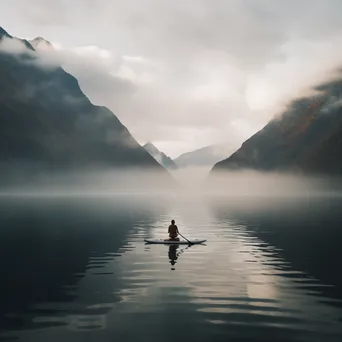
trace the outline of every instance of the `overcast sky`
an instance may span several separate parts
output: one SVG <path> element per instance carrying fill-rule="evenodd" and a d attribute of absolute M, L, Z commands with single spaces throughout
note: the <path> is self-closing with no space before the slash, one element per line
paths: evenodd
<path fill-rule="evenodd" d="M 141 144 L 151 140 L 159 148 L 172 157 L 202 146 L 223 142 L 237 146 L 263 126 L 290 99 L 299 95 L 307 88 L 327 76 L 327 72 L 342 65 L 342 1 L 338 0 L 154 0 L 1 0 L 0 25 L 12 35 L 29 39 L 41 36 L 55 44 L 64 68 L 77 77 L 84 92 L 94 103 L 108 106 Z"/>

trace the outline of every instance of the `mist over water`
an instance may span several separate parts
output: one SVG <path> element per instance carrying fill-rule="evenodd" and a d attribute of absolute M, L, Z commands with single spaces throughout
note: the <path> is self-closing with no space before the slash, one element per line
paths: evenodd
<path fill-rule="evenodd" d="M 36 173 L 30 168 L 27 169 L 27 178 L 23 177 L 17 178 L 15 172 L 11 175 L 7 176 L 8 180 L 4 181 L 0 188 L 0 194 L 7 195 L 31 195 L 54 196 L 61 195 L 65 196 L 80 195 L 88 196 L 97 195 L 104 196 L 110 194 L 130 194 L 138 193 L 153 194 L 164 193 L 172 189 L 176 189 L 180 186 L 171 175 L 165 170 L 145 167 L 127 168 L 96 168 L 92 169 L 88 167 L 83 170 L 67 171 L 44 172 Z"/>
<path fill-rule="evenodd" d="M 323 175 L 307 175 L 299 173 L 279 172 L 263 172 L 247 170 L 241 171 L 218 171 L 208 176 L 202 187 L 205 194 L 211 196 L 234 197 L 264 197 L 268 198 L 279 197 L 308 197 L 335 196 L 339 197 L 342 193 L 342 186 L 341 178 L 337 176 L 336 177 Z"/>
<path fill-rule="evenodd" d="M 244 178 L 242 173 L 228 176 L 220 189 L 208 188 L 207 183 L 178 183 L 178 187 L 155 191 L 145 182 L 139 191 L 119 191 L 109 186 L 84 188 L 82 192 L 64 190 L 27 192 L 24 196 L 18 191 L 10 195 L 3 193 L 0 197 L 0 258 L 3 272 L 8 280 L 0 284 L 0 340 L 37 341 L 103 341 L 148 339 L 154 341 L 207 341 L 212 338 L 216 341 L 340 341 L 342 336 L 342 280 L 340 272 L 342 233 L 340 226 L 342 221 L 341 200 L 336 190 L 322 191 L 325 181 L 313 182 L 301 178 L 251 174 Z M 175 219 L 183 237 L 207 239 L 204 245 L 186 246 L 146 245 L 143 238 L 166 238 L 171 219 Z"/>
<path fill-rule="evenodd" d="M 235 171 L 212 171 L 211 167 L 203 166 L 181 168 L 177 170 L 170 170 L 141 167 L 100 167 L 77 169 L 71 171 L 56 169 L 47 170 L 43 169 L 39 171 L 39 165 L 31 166 L 19 163 L 12 172 L 3 174 L 3 169 L 0 184 L 0 195 L 23 195 L 62 196 L 83 195 L 87 196 L 98 195 L 131 195 L 136 194 L 174 196 L 194 197 L 221 196 L 225 197 L 258 196 L 266 197 L 273 196 L 311 196 L 334 195 L 338 196 L 342 193 L 341 178 L 316 175 L 307 176 L 299 173 L 279 172 L 262 172 L 249 170 Z"/>

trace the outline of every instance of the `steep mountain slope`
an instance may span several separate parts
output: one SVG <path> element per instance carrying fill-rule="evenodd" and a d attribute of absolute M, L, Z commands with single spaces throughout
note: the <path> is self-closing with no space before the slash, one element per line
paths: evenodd
<path fill-rule="evenodd" d="M 189 152 L 185 153 L 174 159 L 174 161 L 178 166 L 179 168 L 194 167 L 198 166 L 211 167 L 216 163 L 226 158 L 233 152 L 232 148 L 222 144 L 220 145 L 212 145 L 208 146 Z"/>
<path fill-rule="evenodd" d="M 171 170 L 175 170 L 178 168 L 174 161 L 164 153 L 158 150 L 152 143 L 148 142 L 143 146 L 150 155 L 160 164 L 167 169 Z"/>
<path fill-rule="evenodd" d="M 141 147 L 113 113 L 107 108 L 93 105 L 82 92 L 76 79 L 60 67 L 47 64 L 41 59 L 29 42 L 12 37 L 0 27 L 0 144 L 1 182 L 6 183 L 15 176 L 24 179 L 28 177 L 27 167 L 31 167 L 30 175 L 37 171 L 50 172 L 117 168 L 128 167 L 143 170 L 150 168 L 163 174 L 168 178 L 167 172 L 150 155 L 145 149 Z"/>
<path fill-rule="evenodd" d="M 342 175 L 342 77 L 314 88 L 321 93 L 315 96 L 295 100 L 289 105 L 288 109 L 281 117 L 272 119 L 264 128 L 242 144 L 241 148 L 228 158 L 216 164 L 211 172 L 222 170 L 229 170 L 250 169 L 266 171 L 286 171 L 315 174 Z"/>

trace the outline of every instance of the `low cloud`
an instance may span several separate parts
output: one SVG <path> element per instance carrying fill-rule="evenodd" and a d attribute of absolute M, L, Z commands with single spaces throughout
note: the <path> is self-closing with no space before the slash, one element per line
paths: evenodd
<path fill-rule="evenodd" d="M 15 38 L 11 38 L 4 36 L 0 41 L 0 53 L 4 53 L 16 55 L 24 54 L 30 54 L 34 57 L 34 51 L 30 50 L 27 46 L 23 40 Z"/>

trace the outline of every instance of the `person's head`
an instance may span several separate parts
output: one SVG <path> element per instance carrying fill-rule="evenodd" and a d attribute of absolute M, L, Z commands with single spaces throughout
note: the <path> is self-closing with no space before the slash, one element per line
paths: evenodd
<path fill-rule="evenodd" d="M 171 220 L 171 224 L 175 224 L 175 220 Z"/>

